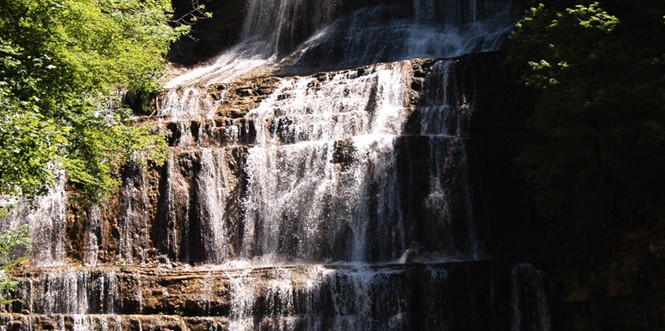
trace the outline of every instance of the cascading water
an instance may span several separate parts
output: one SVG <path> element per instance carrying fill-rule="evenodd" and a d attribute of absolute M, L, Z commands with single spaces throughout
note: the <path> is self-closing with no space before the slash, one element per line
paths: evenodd
<path fill-rule="evenodd" d="M 421 119 L 421 134 L 427 138 L 429 147 L 431 152 L 429 184 L 430 191 L 425 201 L 432 225 L 442 221 L 463 220 L 467 233 L 465 237 L 457 239 L 449 235 L 446 239 L 450 246 L 457 248 L 458 252 L 462 246 L 473 260 L 480 258 L 479 243 L 477 238 L 472 194 L 468 171 L 465 139 L 472 114 L 472 108 L 468 103 L 465 95 L 457 95 L 453 65 L 453 61 L 440 61 L 433 65 L 429 87 L 425 92 L 423 115 Z M 445 200 L 450 199 L 451 195 L 455 195 L 460 199 L 455 204 Z M 456 211 L 447 207 L 457 205 Z M 452 230 L 447 233 L 452 234 Z"/>
<path fill-rule="evenodd" d="M 550 330 L 542 273 L 524 265 L 506 267 L 486 257 L 485 231 L 479 215 L 470 155 L 476 90 L 458 82 L 459 60 L 421 60 L 497 50 L 515 20 L 515 11 L 508 0 L 470 1 L 450 0 L 376 1 L 250 0 L 239 44 L 219 56 L 211 65 L 194 70 L 168 83 L 154 120 L 154 130 L 166 133 L 171 149 L 164 166 L 153 169 L 131 163 L 125 168 L 120 196 L 108 198 L 107 206 L 92 206 L 81 219 L 72 218 L 66 228 L 64 189 L 57 190 L 41 204 L 55 211 L 48 222 L 18 215 L 54 238 L 48 257 L 35 253 L 37 266 L 68 265 L 64 267 L 28 268 L 19 275 L 21 303 L 14 304 L 14 311 L 26 310 L 36 314 L 3 316 L 0 322 L 20 330 L 47 324 L 59 330 L 145 330 L 168 329 L 215 330 Z M 269 72 L 281 74 L 278 78 L 255 77 Z M 65 243 L 73 262 L 66 264 Z"/>
<path fill-rule="evenodd" d="M 498 49 L 512 27 L 517 15 L 510 1 L 496 0 L 478 3 L 474 1 L 446 0 L 441 1 L 419 0 L 400 2 L 386 1 L 364 6 L 355 0 L 281 0 L 269 1 L 251 0 L 238 45 L 223 53 L 210 65 L 197 68 L 167 83 L 167 89 L 189 84 L 210 84 L 220 82 L 227 82 L 252 73 L 257 74 L 274 71 L 292 72 L 294 64 L 301 71 L 306 67 L 315 72 L 324 69 L 349 68 L 367 64 L 416 58 L 442 58 Z"/>
<path fill-rule="evenodd" d="M 63 171 L 55 170 L 55 185 L 47 191 L 45 195 L 32 202 L 14 199 L 10 201 L 0 198 L 1 207 L 8 207 L 9 215 L 0 220 L 0 230 L 5 231 L 9 228 L 23 226 L 30 226 L 30 233 L 32 244 L 31 256 L 33 264 L 40 266 L 51 266 L 64 265 L 66 256 L 64 243 L 66 221 L 67 195 L 65 188 L 65 177 Z"/>
<path fill-rule="evenodd" d="M 394 138 L 399 133 L 408 113 L 407 82 L 402 79 L 409 76 L 402 66 L 376 66 L 359 77 L 355 71 L 342 73 L 321 82 L 313 78 L 289 80 L 284 81 L 274 94 L 249 115 L 255 117 L 257 129 L 257 145 L 249 150 L 247 165 L 249 194 L 245 203 L 246 213 L 243 253 L 247 257 L 275 254 L 281 257 L 310 262 L 324 262 L 332 260 L 359 261 L 395 259 L 404 249 L 407 235 L 400 230 L 399 201 L 393 148 Z M 391 232 L 368 228 L 371 217 Z M 369 257 L 370 246 L 378 246 L 381 256 Z"/>

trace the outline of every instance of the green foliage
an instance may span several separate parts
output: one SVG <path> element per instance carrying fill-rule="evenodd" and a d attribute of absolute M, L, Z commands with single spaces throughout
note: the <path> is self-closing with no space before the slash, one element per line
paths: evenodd
<path fill-rule="evenodd" d="M 30 238 L 30 231 L 29 226 L 25 225 L 12 228 L 0 233 L 0 304 L 6 304 L 12 302 L 13 293 L 17 288 L 17 284 L 12 278 L 7 275 L 7 271 L 16 266 L 23 258 L 16 258 L 19 253 L 29 248 L 31 243 Z"/>
<path fill-rule="evenodd" d="M 513 47 L 509 61 L 518 68 L 523 83 L 538 91 L 538 100 L 534 111 L 527 123 L 537 136 L 536 140 L 518 160 L 528 171 L 527 176 L 534 185 L 536 201 L 543 214 L 561 221 L 591 222 L 598 224 L 629 222 L 639 220 L 665 222 L 665 91 L 665 25 L 663 21 L 665 2 L 659 1 L 616 1 L 577 3 L 553 1 L 548 5 L 541 4 L 531 9 L 519 24 L 511 39 Z"/>
<path fill-rule="evenodd" d="M 134 125 L 130 120 L 130 114 L 119 105 L 119 89 L 132 89 L 153 91 L 159 88 L 157 81 L 163 70 L 163 55 L 169 44 L 187 31 L 186 25 L 174 28 L 169 25 L 171 8 L 169 0 L 49 0 L 43 1 L 21 0 L 0 0 L 0 148 L 0 194 L 10 195 L 42 193 L 53 181 L 52 167 L 65 167 L 70 183 L 79 187 L 87 198 L 94 200 L 113 189 L 117 182 L 109 175 L 133 155 L 160 158 L 165 147 L 164 139 L 150 133 L 149 128 Z"/>
<path fill-rule="evenodd" d="M 191 10 L 178 18 L 172 21 L 178 24 L 184 26 L 188 25 L 192 25 L 199 21 L 199 20 L 208 19 L 213 17 L 213 13 L 206 10 L 205 4 L 201 4 L 198 0 L 191 0 Z"/>
<path fill-rule="evenodd" d="M 31 243 L 29 226 L 24 225 L 11 228 L 8 230 L 0 233 L 0 269 L 5 269 L 15 263 L 15 257 L 17 250 L 29 248 Z"/>

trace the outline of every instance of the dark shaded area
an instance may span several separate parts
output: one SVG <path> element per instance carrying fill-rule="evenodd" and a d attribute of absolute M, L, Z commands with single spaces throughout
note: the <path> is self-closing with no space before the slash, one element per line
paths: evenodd
<path fill-rule="evenodd" d="M 246 0 L 235 0 L 213 1 L 208 0 L 200 2 L 206 6 L 206 10 L 213 13 L 212 18 L 200 20 L 193 25 L 190 35 L 182 38 L 172 46 L 167 55 L 167 59 L 172 62 L 180 65 L 189 66 L 208 60 L 217 54 L 222 50 L 228 48 L 238 41 L 243 24 L 245 6 Z M 192 4 L 191 0 L 172 0 L 172 4 L 175 11 L 174 17 L 182 17 L 192 10 Z"/>
<path fill-rule="evenodd" d="M 523 71 L 515 73 L 514 78 L 530 79 L 539 93 L 527 122 L 536 133 L 522 161 L 534 184 L 533 194 L 546 218 L 536 219 L 535 223 L 546 236 L 541 244 L 541 262 L 551 274 L 556 288 L 556 299 L 554 325 L 556 330 L 664 330 L 665 326 L 663 308 L 665 284 L 662 280 L 665 258 L 662 253 L 665 241 L 665 195 L 664 118 L 665 26 L 663 19 L 665 2 L 633 0 L 625 1 L 608 0 L 598 1 L 595 6 L 614 20 L 603 16 L 593 18 L 595 22 L 607 21 L 603 28 L 578 24 L 589 17 L 584 11 L 566 11 L 574 5 L 570 1 L 551 0 L 544 2 L 551 11 L 542 11 L 517 35 L 512 48 L 513 64 Z M 542 60 L 552 63 L 568 63 L 567 67 L 546 72 L 541 81 L 526 62 Z"/>
<path fill-rule="evenodd" d="M 456 64 L 458 89 L 473 93 L 470 97 L 474 113 L 470 126 L 469 154 L 468 158 L 473 186 L 477 195 L 479 225 L 487 226 L 484 238 L 493 251 L 510 258 L 521 259 L 538 257 L 544 233 L 538 222 L 533 203 L 529 197 L 529 188 L 515 162 L 515 158 L 519 155 L 531 138 L 524 121 L 533 106 L 533 94 L 516 83 L 509 67 L 505 66 L 505 52 L 470 55 L 462 58 Z"/>
<path fill-rule="evenodd" d="M 124 94 L 122 99 L 122 103 L 131 109 L 134 114 L 141 115 L 150 115 L 156 111 L 156 99 L 160 92 L 151 92 L 139 90 L 130 90 Z"/>

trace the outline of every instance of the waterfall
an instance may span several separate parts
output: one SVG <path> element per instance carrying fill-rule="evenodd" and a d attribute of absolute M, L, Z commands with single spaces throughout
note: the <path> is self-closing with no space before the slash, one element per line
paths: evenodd
<path fill-rule="evenodd" d="M 395 135 L 400 133 L 407 114 L 406 72 L 404 66 L 378 66 L 358 77 L 356 72 L 345 72 L 321 81 L 311 78 L 284 81 L 274 94 L 250 115 L 256 118 L 258 144 L 249 150 L 247 171 L 249 175 L 249 195 L 245 204 L 247 212 L 244 249 L 247 257 L 276 254 L 304 261 L 349 260 L 354 261 L 368 261 L 369 246 L 384 244 L 380 249 L 383 259 L 392 259 L 401 254 L 405 234 L 397 232 L 384 234 L 368 228 L 367 220 L 376 217 L 375 221 L 388 228 L 396 228 L 400 222 L 398 192 L 393 148 Z"/>
<path fill-rule="evenodd" d="M 150 214 L 149 210 L 146 208 L 149 204 L 146 172 L 133 161 L 130 161 L 125 171 L 123 185 L 122 203 L 124 214 L 121 220 L 119 253 L 119 258 L 130 264 L 135 263 L 140 264 L 145 263 L 147 258 L 145 250 L 149 245 L 148 240 L 149 236 L 147 231 Z M 136 229 L 142 229 L 138 233 Z"/>
<path fill-rule="evenodd" d="M 498 50 L 517 17 L 510 1 L 415 0 L 411 1 L 289 0 L 249 1 L 239 43 L 223 52 L 208 65 L 196 68 L 168 83 L 150 123 L 154 131 L 164 133 L 171 149 L 163 167 L 130 162 L 123 170 L 120 193 L 84 211 L 68 210 L 63 178 L 35 210 L 12 215 L 12 221 L 32 224 L 40 248 L 33 252 L 33 265 L 17 271 L 21 301 L 10 308 L 14 311 L 31 311 L 31 315 L 0 315 L 0 329 L 11 324 L 20 331 L 46 324 L 56 330 L 441 330 L 550 331 L 546 277 L 533 266 L 495 261 L 486 224 L 491 215 L 482 209 L 474 160 L 474 122 L 477 112 L 492 106 L 476 100 L 489 91 L 475 91 L 475 80 L 483 77 L 465 65 L 474 61 L 456 56 Z"/>
<path fill-rule="evenodd" d="M 429 195 L 426 200 L 426 207 L 432 219 L 431 223 L 436 224 L 447 220 L 446 227 L 451 228 L 450 220 L 463 219 L 467 231 L 465 236 L 461 238 L 455 238 L 452 231 L 448 231 L 447 242 L 457 251 L 464 251 L 473 259 L 480 259 L 479 243 L 477 238 L 474 211 L 472 187 L 468 173 L 466 145 L 464 141 L 467 137 L 469 124 L 472 116 L 473 107 L 467 103 L 467 96 L 456 89 L 456 81 L 452 61 L 440 61 L 433 66 L 423 106 L 423 115 L 421 119 L 421 134 L 427 137 L 430 150 L 433 155 L 430 161 Z M 452 195 L 459 199 L 450 203 Z M 458 209 L 451 209 L 456 205 Z"/>
<path fill-rule="evenodd" d="M 226 239 L 230 237 L 228 226 L 226 220 L 225 200 L 228 195 L 228 190 L 229 182 L 226 180 L 228 171 L 223 168 L 227 163 L 225 162 L 217 162 L 217 158 L 224 158 L 223 154 L 217 156 L 208 148 L 202 150 L 201 159 L 201 172 L 198 183 L 199 187 L 197 199 L 200 201 L 199 219 L 201 220 L 200 231 L 201 240 L 206 254 L 205 261 L 209 263 L 219 263 L 233 255 L 231 244 Z"/>
<path fill-rule="evenodd" d="M 46 314 L 56 314 L 60 313 L 77 314 L 97 313 L 110 314 L 116 312 L 116 302 L 119 289 L 117 276 L 113 270 L 105 270 L 81 269 L 69 267 L 45 272 L 38 277 L 31 279 L 28 286 L 21 288 L 21 298 L 27 298 L 26 307 L 29 311 L 36 311 Z"/>
<path fill-rule="evenodd" d="M 544 279 L 544 273 L 533 266 L 529 264 L 517 264 L 512 271 L 512 285 L 511 289 L 512 311 L 512 326 L 511 331 L 531 330 L 536 331 L 551 331 L 551 326 L 549 306 L 546 294 Z M 523 312 L 525 309 L 527 313 Z"/>
<path fill-rule="evenodd" d="M 332 20 L 333 16 L 345 1 L 334 1 L 330 0 L 324 1 L 303 0 L 291 1 L 275 0 L 269 1 L 251 0 L 248 6 L 248 11 L 241 35 L 242 42 L 252 44 L 256 55 L 261 55 L 266 58 L 275 57 L 292 50 L 307 36 L 316 31 Z"/>
<path fill-rule="evenodd" d="M 373 5 L 352 5 L 352 0 L 275 0 L 267 1 L 251 0 L 249 4 L 239 44 L 220 54 L 211 64 L 197 68 L 166 83 L 167 88 L 197 84 L 211 84 L 230 81 L 252 74 L 262 74 L 273 71 L 297 72 L 311 68 L 349 68 L 372 63 L 419 58 L 447 58 L 475 52 L 492 51 L 498 49 L 511 29 L 518 15 L 510 1 L 494 0 L 485 2 L 450 0 L 441 1 L 419 0 Z M 347 7 L 361 7 L 350 12 Z"/>
<path fill-rule="evenodd" d="M 32 247 L 30 254 L 33 264 L 40 266 L 56 266 L 65 264 L 65 236 L 67 197 L 65 189 L 65 175 L 63 171 L 55 170 L 55 184 L 43 196 L 37 197 L 33 202 L 25 199 L 0 199 L 0 207 L 8 206 L 9 210 L 8 215 L 0 219 L 0 230 L 4 231 L 8 228 L 29 225 Z"/>

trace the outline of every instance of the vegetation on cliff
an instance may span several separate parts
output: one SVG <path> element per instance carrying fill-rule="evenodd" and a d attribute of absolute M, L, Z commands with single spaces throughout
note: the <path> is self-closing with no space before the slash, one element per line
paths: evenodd
<path fill-rule="evenodd" d="M 157 156 L 164 147 L 163 138 L 151 134 L 148 128 L 136 126 L 130 120 L 130 113 L 119 105 L 119 91 L 126 89 L 154 90 L 158 88 L 156 81 L 163 71 L 163 55 L 169 45 L 186 31 L 185 27 L 175 28 L 169 25 L 171 8 L 169 0 L 60 0 L 56 1 L 0 0 L 0 121 L 0 195 L 32 195 L 44 192 L 53 181 L 53 167 L 64 167 L 70 183 L 78 187 L 87 198 L 94 200 L 113 188 L 117 183 L 109 174 L 139 151 Z"/>
<path fill-rule="evenodd" d="M 9 196 L 33 197 L 47 191 L 54 181 L 57 168 L 64 168 L 69 184 L 79 191 L 84 201 L 90 202 L 98 200 L 118 185 L 113 173 L 131 158 L 139 162 L 164 159 L 166 147 L 165 139 L 132 121 L 131 113 L 121 105 L 122 90 L 154 91 L 160 88 L 156 80 L 161 77 L 164 66 L 164 55 L 171 43 L 188 31 L 188 23 L 203 13 L 201 7 L 195 7 L 189 16 L 173 21 L 170 0 L 49 0 L 43 1 L 21 0 L 0 0 L 0 216 L 6 212 Z M 11 291 L 13 282 L 3 273 L 29 245 L 29 227 L 21 226 L 0 232 L 0 291 Z M 0 224 L 0 230 L 5 229 L 9 224 Z"/>
<path fill-rule="evenodd" d="M 532 8 L 520 23 L 512 38 L 511 61 L 519 68 L 522 82 L 537 91 L 538 97 L 534 112 L 529 117 L 528 124 L 536 134 L 536 139 L 521 157 L 520 162 L 528 171 L 528 177 L 534 185 L 534 192 L 540 211 L 567 232 L 641 222 L 665 223 L 665 98 L 665 1 L 623 1 L 607 0 L 593 3 L 585 2 L 550 1 Z"/>
<path fill-rule="evenodd" d="M 10 269 L 18 264 L 21 260 L 16 258 L 20 250 L 25 250 L 29 248 L 31 243 L 30 230 L 27 225 L 15 227 L 3 232 L 0 232 L 0 305 L 6 304 L 12 302 L 16 290 L 17 284 L 11 277 L 7 277 L 6 272 Z"/>

